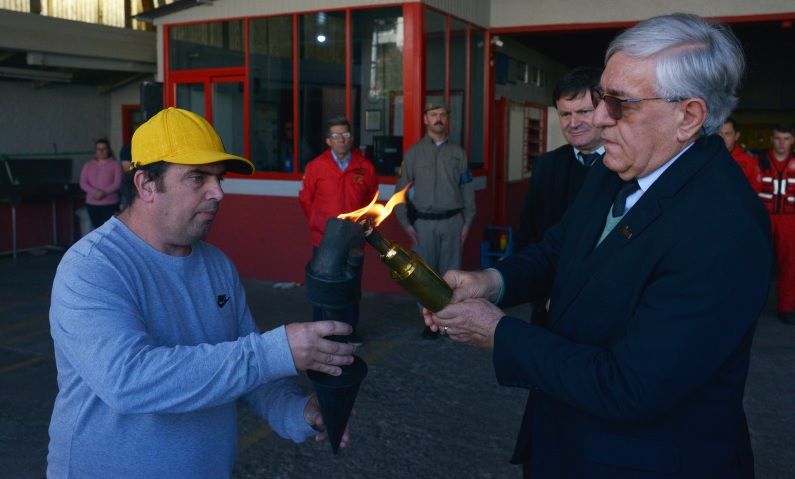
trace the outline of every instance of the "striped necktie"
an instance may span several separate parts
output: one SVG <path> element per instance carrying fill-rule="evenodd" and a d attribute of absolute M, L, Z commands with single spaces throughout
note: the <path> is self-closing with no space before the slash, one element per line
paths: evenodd
<path fill-rule="evenodd" d="M 579 156 L 584 165 L 589 167 L 593 165 L 601 156 L 600 154 L 596 152 L 588 153 L 578 152 L 578 156 Z"/>

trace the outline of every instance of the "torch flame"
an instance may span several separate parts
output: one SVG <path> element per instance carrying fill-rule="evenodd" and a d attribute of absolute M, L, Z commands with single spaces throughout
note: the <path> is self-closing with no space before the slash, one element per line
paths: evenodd
<path fill-rule="evenodd" d="M 406 192 L 411 185 L 409 184 L 401 190 L 392 195 L 392 196 L 385 205 L 377 204 L 378 194 L 377 192 L 372 201 L 367 206 L 351 212 L 338 215 L 337 219 L 346 219 L 356 222 L 364 216 L 372 216 L 374 226 L 380 225 L 391 213 L 394 207 L 398 204 L 405 203 Z"/>

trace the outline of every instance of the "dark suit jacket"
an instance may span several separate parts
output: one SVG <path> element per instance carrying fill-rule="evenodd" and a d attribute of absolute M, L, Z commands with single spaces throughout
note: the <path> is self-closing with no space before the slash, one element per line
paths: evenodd
<path fill-rule="evenodd" d="M 533 171 L 524 200 L 522 211 L 514 239 L 515 252 L 530 244 L 540 241 L 547 230 L 559 222 L 576 197 L 582 186 L 589 168 L 582 164 L 575 158 L 573 146 L 567 144 L 538 157 L 535 161 Z M 532 323 L 544 327 L 547 323 L 546 297 L 533 304 Z"/>
<path fill-rule="evenodd" d="M 572 146 L 567 144 L 538 157 L 535 161 L 532 174 L 524 200 L 521 214 L 514 238 L 515 252 L 532 243 L 540 241 L 546 231 L 561 220 L 567 208 L 572 204 L 584 181 L 588 168 L 577 161 L 574 155 L 574 150 Z"/>
<path fill-rule="evenodd" d="M 499 322 L 495 336 L 493 358 L 497 380 L 503 385 L 529 388 L 531 392 L 512 462 L 525 462 L 535 478 L 753 478 L 753 459 L 742 401 L 754 324 L 766 301 L 772 257 L 768 216 L 718 136 L 702 137 L 657 180 L 598 247 L 594 248 L 621 180 L 601 164 L 593 166 L 580 194 L 561 222 L 539 242 L 497 264 L 505 280 L 503 306 L 530 301 L 551 293 L 549 330 L 506 316 Z"/>

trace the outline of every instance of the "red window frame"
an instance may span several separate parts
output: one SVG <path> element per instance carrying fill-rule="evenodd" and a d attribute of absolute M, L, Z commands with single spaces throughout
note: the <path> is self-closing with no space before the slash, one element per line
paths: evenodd
<path fill-rule="evenodd" d="M 403 102 L 404 121 L 403 130 L 403 150 L 407 150 L 424 135 L 423 113 L 422 108 L 425 97 L 425 59 L 424 32 L 425 10 L 429 7 L 419 2 L 411 3 L 392 3 L 361 7 L 336 8 L 311 10 L 280 14 L 229 18 L 169 24 L 163 26 L 164 106 L 174 106 L 176 99 L 176 85 L 182 83 L 204 83 L 205 109 L 208 121 L 212 122 L 211 92 L 213 80 L 222 77 L 241 77 L 244 85 L 244 141 L 246 157 L 250 156 L 249 131 L 249 23 L 251 19 L 291 15 L 293 23 L 293 97 L 294 151 L 298 153 L 300 139 L 299 90 L 300 86 L 299 49 L 299 15 L 323 12 L 345 12 L 346 24 L 345 32 L 346 70 L 346 114 L 350 119 L 352 102 L 351 83 L 352 42 L 351 11 L 402 6 L 404 22 L 403 77 L 404 81 Z M 170 27 L 186 25 L 234 21 L 243 20 L 244 48 L 245 64 L 240 67 L 188 70 L 173 70 L 169 69 Z M 484 73 L 484 103 L 483 166 L 473 173 L 483 175 L 488 168 L 491 155 L 489 127 L 490 100 L 493 96 L 492 75 L 488 60 L 490 56 L 489 30 L 435 8 L 446 17 L 445 99 L 449 99 L 450 89 L 450 25 L 453 17 L 467 25 L 466 44 L 466 96 L 464 101 L 466 112 L 464 129 L 465 147 L 468 154 L 470 149 L 471 109 L 471 32 L 473 28 L 482 29 L 486 42 Z M 293 173 L 277 172 L 255 172 L 253 177 L 263 179 L 301 179 L 302 173 L 297 170 L 299 162 L 295 160 Z M 381 183 L 394 184 L 398 178 L 392 176 L 378 178 Z"/>

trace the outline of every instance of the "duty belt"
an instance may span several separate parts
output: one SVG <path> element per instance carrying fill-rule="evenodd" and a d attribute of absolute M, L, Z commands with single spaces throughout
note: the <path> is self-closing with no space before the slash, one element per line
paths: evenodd
<path fill-rule="evenodd" d="M 462 212 L 462 207 L 457 209 L 449 210 L 445 212 L 437 213 L 425 213 L 417 211 L 416 216 L 417 219 L 430 220 L 441 220 L 450 218 Z"/>

